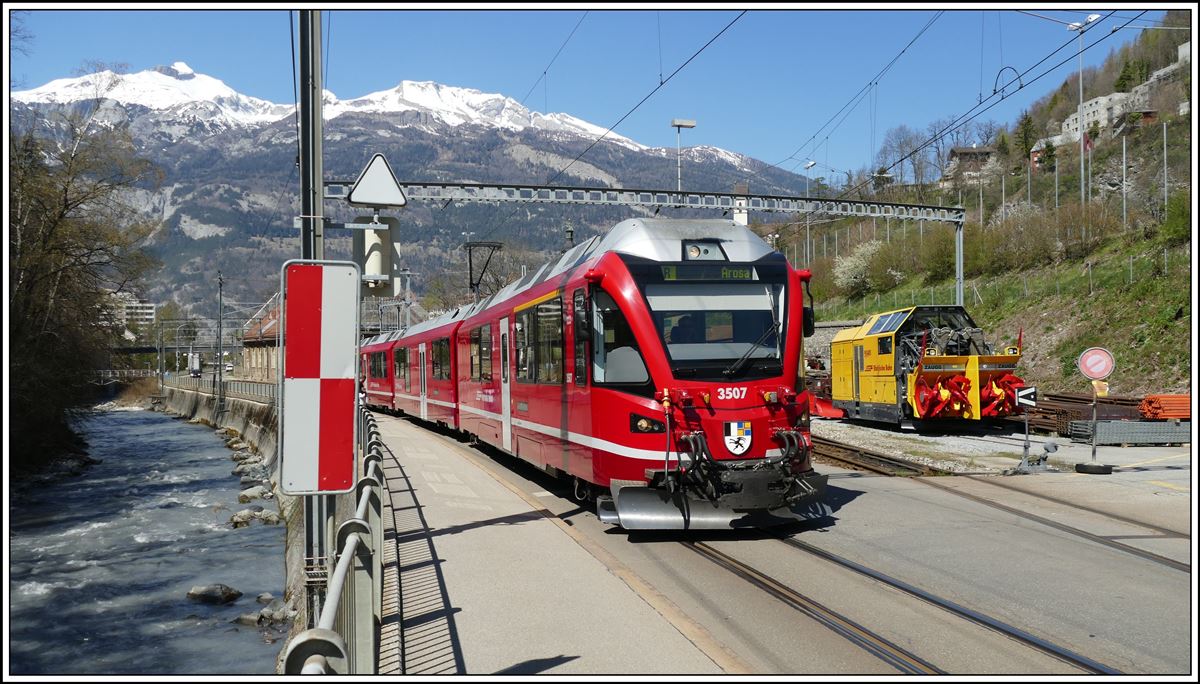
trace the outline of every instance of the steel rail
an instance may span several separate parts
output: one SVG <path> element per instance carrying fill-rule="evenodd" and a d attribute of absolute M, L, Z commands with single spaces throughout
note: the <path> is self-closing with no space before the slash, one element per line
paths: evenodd
<path fill-rule="evenodd" d="M 800 593 L 769 576 L 725 554 L 702 542 L 678 542 L 695 553 L 764 591 L 789 606 L 806 615 L 905 674 L 947 674 L 941 670 L 909 651 L 835 611 Z"/>
<path fill-rule="evenodd" d="M 932 466 L 911 462 L 852 445 L 825 438 L 812 436 L 811 440 L 816 455 L 861 467 L 877 473 L 892 476 L 906 476 L 915 475 L 924 476 L 949 474 L 949 472 Z"/>
<path fill-rule="evenodd" d="M 952 613 L 1010 637 L 1075 666 L 1096 674 L 1123 674 L 1120 671 L 1040 638 L 1021 629 L 916 587 L 903 581 L 802 541 L 790 538 L 779 538 L 781 542 L 793 548 L 801 550 L 890 586 Z"/>

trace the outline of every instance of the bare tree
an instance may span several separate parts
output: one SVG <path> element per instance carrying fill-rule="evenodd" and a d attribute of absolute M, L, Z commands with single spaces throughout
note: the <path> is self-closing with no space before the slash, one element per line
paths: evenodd
<path fill-rule="evenodd" d="M 113 84 L 107 77 L 98 79 L 97 97 L 87 106 L 51 117 L 43 131 L 53 133 L 54 138 L 40 137 L 35 130 L 11 131 L 9 158 L 9 337 L 12 351 L 9 368 L 14 461 L 25 465 L 56 447 L 45 439 L 52 434 L 63 440 L 71 434 L 65 418 L 71 407 L 85 396 L 90 375 L 110 343 L 112 332 L 103 325 L 103 312 L 109 304 L 109 291 L 125 289 L 152 265 L 152 259 L 139 247 L 153 228 L 126 199 L 133 188 L 148 188 L 162 180 L 158 168 L 136 155 L 128 132 L 99 122 L 102 97 Z"/>
<path fill-rule="evenodd" d="M 986 121 L 980 121 L 976 123 L 974 141 L 980 146 L 987 146 L 991 144 L 995 141 L 997 133 L 1003 128 L 1000 124 L 993 120 Z"/>

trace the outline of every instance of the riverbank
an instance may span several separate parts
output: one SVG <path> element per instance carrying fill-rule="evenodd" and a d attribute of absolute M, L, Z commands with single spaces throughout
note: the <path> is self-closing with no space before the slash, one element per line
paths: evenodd
<path fill-rule="evenodd" d="M 13 674 L 272 674 L 284 631 L 259 625 L 258 616 L 284 588 L 283 528 L 257 522 L 237 529 L 229 520 L 236 510 L 254 507 L 239 504 L 240 480 L 231 474 L 231 452 L 213 430 L 133 407 L 117 407 L 83 416 L 79 426 L 96 461 L 81 476 L 50 482 L 13 482 L 10 487 L 10 667 Z M 220 583 L 234 588 L 242 595 L 230 603 L 206 604 L 187 597 L 192 588 Z"/>

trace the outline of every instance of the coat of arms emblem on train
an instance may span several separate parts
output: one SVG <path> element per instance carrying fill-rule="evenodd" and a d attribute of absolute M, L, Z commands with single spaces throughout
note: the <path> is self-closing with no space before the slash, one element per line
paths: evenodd
<path fill-rule="evenodd" d="M 724 441 L 727 448 L 733 455 L 743 455 L 750 447 L 752 438 L 751 423 L 748 421 L 733 421 L 724 423 Z"/>

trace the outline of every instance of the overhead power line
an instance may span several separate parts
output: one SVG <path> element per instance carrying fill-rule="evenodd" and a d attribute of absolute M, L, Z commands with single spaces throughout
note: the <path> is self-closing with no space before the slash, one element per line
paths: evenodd
<path fill-rule="evenodd" d="M 570 162 L 542 184 L 550 185 L 604 139 L 611 132 L 669 82 L 681 71 L 746 14 L 749 10 L 743 10 L 731 21 L 669 75 L 594 141 Z M 500 223 L 485 233 L 481 237 L 486 238 L 504 226 L 519 209 L 519 207 L 510 212 Z"/>
<path fill-rule="evenodd" d="M 856 107 L 871 87 L 877 86 L 878 82 L 919 38 L 943 15 L 945 11 L 938 11 L 921 29 L 887 64 L 858 91 L 811 136 L 794 151 L 779 162 L 766 166 L 748 178 L 747 181 L 752 180 L 772 168 L 778 168 L 783 164 L 793 159 L 821 134 L 831 123 L 851 107 Z"/>
<path fill-rule="evenodd" d="M 588 14 L 586 10 L 553 57 L 543 70 L 541 74 L 528 91 L 519 102 L 523 105 L 525 101 L 541 81 L 547 77 L 548 71 L 571 39 Z"/>
<path fill-rule="evenodd" d="M 1006 84 L 992 95 L 969 110 L 888 167 L 885 171 L 890 171 L 943 137 L 950 132 L 971 121 L 1021 90 L 1031 85 L 1058 68 L 1109 38 L 1114 32 L 1109 32 L 1093 42 L 1026 82 L 1022 81 L 1023 77 L 1051 58 L 1076 40 L 1073 36 L 1060 46 Z M 870 181 L 864 181 L 853 187 L 847 189 L 836 198 L 843 199 L 865 186 Z M 1005 89 L 1016 82 L 1019 86 L 1011 93 L 1005 95 Z M 971 113 L 993 98 L 999 98 L 976 113 Z M 1131 18 L 1128 22 L 1137 21 L 1140 17 Z M 1100 20 L 1107 19 L 1113 15 L 1111 13 Z"/>

